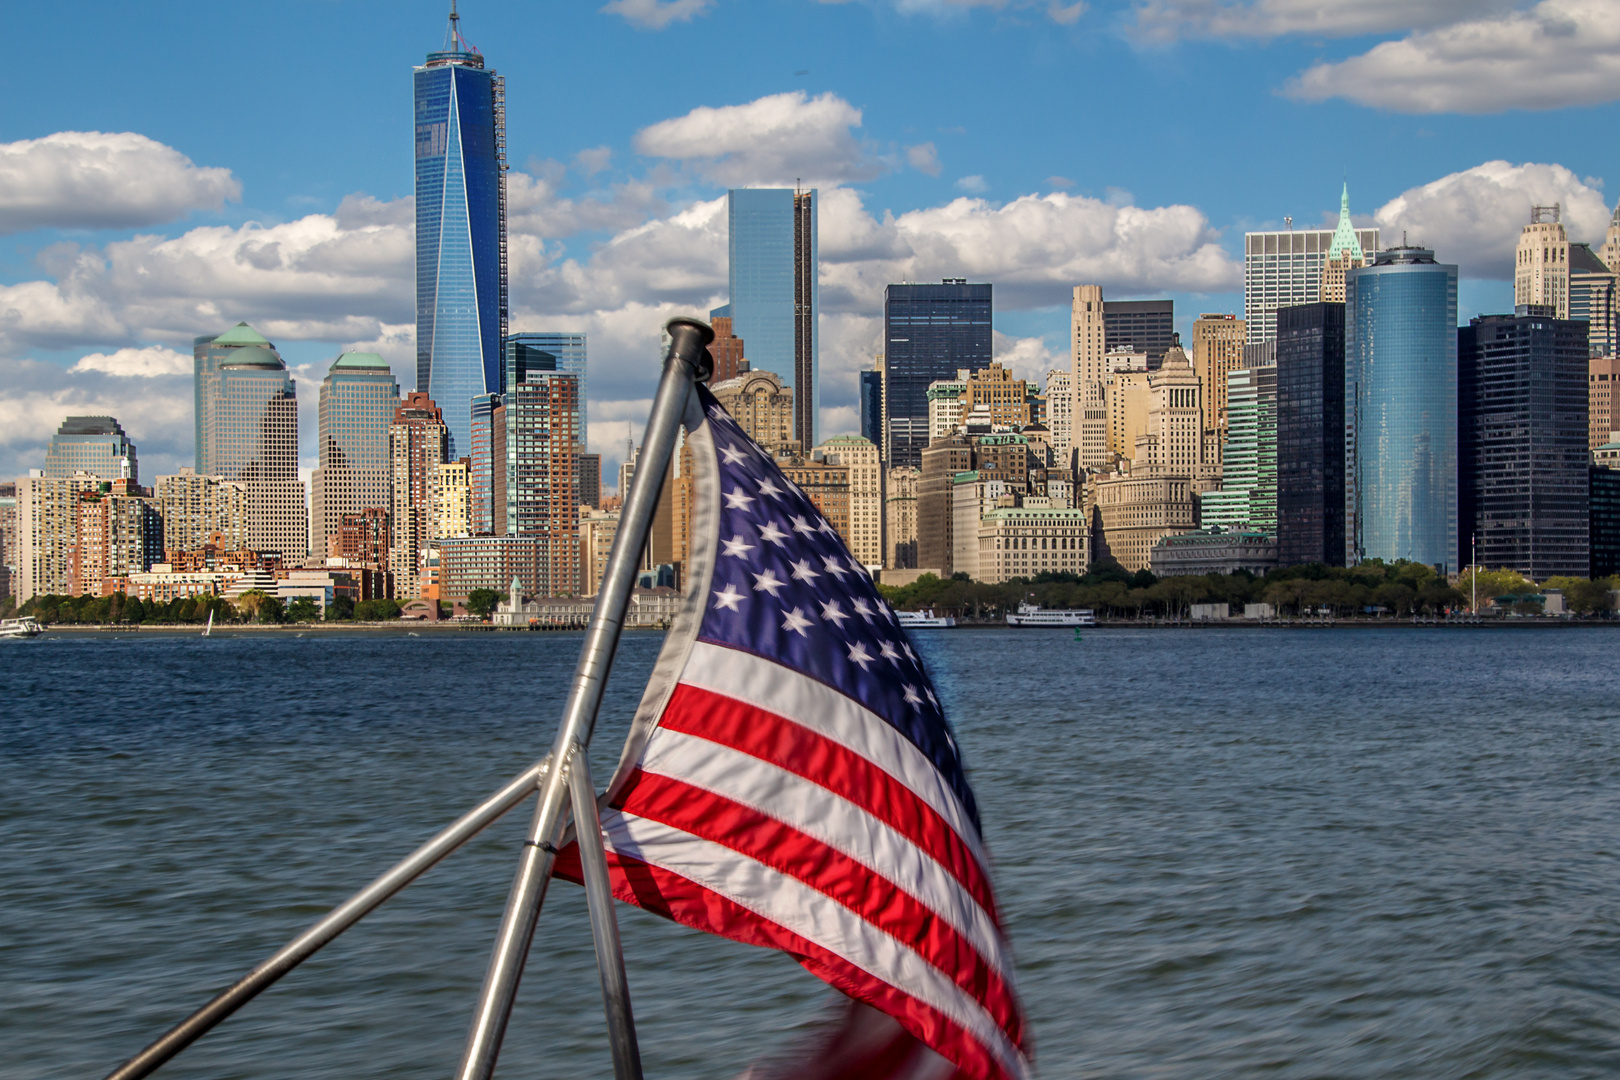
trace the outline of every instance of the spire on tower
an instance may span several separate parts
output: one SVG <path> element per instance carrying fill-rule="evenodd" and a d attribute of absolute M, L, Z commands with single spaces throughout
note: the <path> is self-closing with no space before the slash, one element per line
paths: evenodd
<path fill-rule="evenodd" d="M 1340 258 L 1346 252 L 1358 265 L 1364 258 L 1364 253 L 1351 218 L 1349 206 L 1348 186 L 1346 181 L 1342 190 L 1340 215 L 1328 252 L 1328 259 Z"/>

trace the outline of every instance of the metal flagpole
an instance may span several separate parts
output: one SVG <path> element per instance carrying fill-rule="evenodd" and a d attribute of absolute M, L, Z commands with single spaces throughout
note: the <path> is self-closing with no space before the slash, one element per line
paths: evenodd
<path fill-rule="evenodd" d="M 563 762 L 575 746 L 588 746 L 666 471 L 672 457 L 680 424 L 695 383 L 707 379 L 714 365 L 706 347 L 715 335 L 708 325 L 696 319 L 674 318 L 665 325 L 670 341 L 631 488 L 626 500 L 554 746 L 554 761 Z M 458 1080 L 491 1080 L 555 858 L 567 777 L 560 767 L 547 773 L 509 896 L 457 1074 Z"/>
<path fill-rule="evenodd" d="M 107 1080 L 139 1080 L 146 1077 L 403 888 L 534 792 L 538 782 L 550 770 L 550 757 L 529 768 L 309 928 L 163 1036 L 107 1076 Z"/>

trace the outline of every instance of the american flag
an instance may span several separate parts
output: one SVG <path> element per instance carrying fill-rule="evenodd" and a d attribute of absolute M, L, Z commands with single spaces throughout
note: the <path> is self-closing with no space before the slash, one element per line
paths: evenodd
<path fill-rule="evenodd" d="M 818 977 L 898 1024 L 897 1037 L 922 1044 L 910 1055 L 888 1042 L 883 1060 L 911 1065 L 865 1070 L 862 1075 L 954 1075 L 984 1080 L 1030 1076 L 1024 1021 L 1015 991 L 1012 959 L 999 920 L 976 807 L 957 745 L 923 665 L 897 619 L 826 519 L 702 387 L 687 423 L 697 491 L 685 608 L 666 639 L 602 813 L 614 892 L 622 900 L 723 937 L 787 952 Z M 558 874 L 578 880 L 577 853 L 571 847 L 558 863 Z"/>

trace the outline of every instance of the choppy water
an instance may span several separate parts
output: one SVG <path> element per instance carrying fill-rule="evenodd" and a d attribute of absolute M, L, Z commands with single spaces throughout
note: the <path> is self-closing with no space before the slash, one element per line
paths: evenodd
<path fill-rule="evenodd" d="M 1614 1076 L 1620 1069 L 1620 637 L 1593 631 L 1103 631 L 1076 644 L 1065 630 L 919 634 L 957 727 L 984 814 L 1044 1077 L 1506 1078 Z M 397 636 L 56 638 L 0 647 L 0 1077 L 98 1077 L 549 746 L 578 635 Z M 447 1077 L 453 1071 L 527 817 L 518 812 L 426 877 L 163 1070 L 168 1078 Z M 826 1006 L 827 992 L 786 958 L 705 937 L 621 907 L 632 987 L 649 1078 L 724 1077 Z M 552 890 L 502 1060 L 503 1077 L 610 1075 L 582 893 L 561 882 Z M 659 639 L 646 634 L 626 641 L 594 757 L 604 778 Z"/>

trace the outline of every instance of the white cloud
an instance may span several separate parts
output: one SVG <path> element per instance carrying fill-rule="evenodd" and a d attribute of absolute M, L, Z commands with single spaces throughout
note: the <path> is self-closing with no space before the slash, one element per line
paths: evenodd
<path fill-rule="evenodd" d="M 1312 102 L 1338 97 L 1366 105 L 1408 113 L 1493 113 L 1511 109 L 1541 110 L 1603 103 L 1620 98 L 1620 5 L 1613 0 L 1544 0 L 1528 10 L 1491 14 L 1379 44 L 1364 54 L 1337 63 L 1318 63 L 1289 83 L 1288 94 Z"/>
<path fill-rule="evenodd" d="M 126 378 L 148 378 L 171 375 L 192 375 L 194 370 L 194 358 L 161 346 L 149 346 L 144 348 L 124 348 L 110 354 L 92 353 L 81 357 L 70 370 L 76 372 L 98 372 Z"/>
<path fill-rule="evenodd" d="M 995 330 L 993 337 L 993 359 L 1012 371 L 1016 377 L 1035 382 L 1044 387 L 1047 373 L 1055 368 L 1068 368 L 1069 362 L 1068 357 L 1060 355 L 1048 347 L 1044 339 L 1039 337 L 1016 338 Z"/>
<path fill-rule="evenodd" d="M 1065 5 L 1054 0 L 894 0 L 895 9 L 904 14 L 924 14 L 944 18 L 962 15 L 971 10 L 981 8 L 996 11 L 1009 10 L 1042 10 L 1053 22 L 1063 25 L 1074 24 L 1087 9 L 1087 4 L 1080 0 Z M 820 0 L 824 3 L 839 3 L 845 0 Z"/>
<path fill-rule="evenodd" d="M 1134 32 L 1141 38 L 1158 41 L 1194 38 L 1269 38 L 1293 34 L 1333 37 L 1405 31 L 1441 25 L 1494 8 L 1506 8 L 1511 0 L 1254 0 L 1248 3 L 1231 0 L 1144 0 L 1135 9 Z"/>
<path fill-rule="evenodd" d="M 882 173 L 887 165 L 868 153 L 851 131 L 861 125 L 862 112 L 830 91 L 812 98 L 801 90 L 766 96 L 742 105 L 697 108 L 685 115 L 653 124 L 636 134 L 633 145 L 639 154 L 687 162 L 712 181 L 729 186 L 790 184 L 800 179 L 809 185 L 868 179 Z"/>
<path fill-rule="evenodd" d="M 974 194 L 983 193 L 989 188 L 984 176 L 975 174 L 962 177 L 955 182 L 955 186 L 959 189 Z"/>
<path fill-rule="evenodd" d="M 28 140 L 0 144 L 0 233 L 12 233 L 42 227 L 79 228 L 126 228 L 172 221 L 196 209 L 217 209 L 240 198 L 241 186 L 228 169 L 196 166 L 179 151 L 137 133 L 69 132 Z"/>
<path fill-rule="evenodd" d="M 1433 248 L 1441 262 L 1456 262 L 1464 278 L 1512 279 L 1513 255 L 1522 224 L 1528 222 L 1531 205 L 1561 204 L 1563 221 L 1573 241 L 1601 243 L 1610 218 L 1602 194 L 1561 165 L 1491 161 L 1408 190 L 1378 209 L 1375 216 L 1384 246 L 1399 243 L 1403 229 L 1412 244 Z"/>
<path fill-rule="evenodd" d="M 591 177 L 610 167 L 613 152 L 611 148 L 604 145 L 579 151 L 574 158 L 576 167 L 587 177 Z"/>
<path fill-rule="evenodd" d="M 66 415 L 109 415 L 117 418 L 136 445 L 142 482 L 194 461 L 191 379 L 163 374 L 134 383 L 96 370 L 72 372 L 60 365 L 26 360 L 0 360 L 0 385 L 7 387 L 0 399 L 0 477 L 24 476 L 29 468 L 42 468 L 46 445 Z"/>
<path fill-rule="evenodd" d="M 823 441 L 837 435 L 860 435 L 860 415 L 858 406 L 846 405 L 824 406 L 819 410 L 818 419 L 819 438 Z"/>
<path fill-rule="evenodd" d="M 939 176 L 941 169 L 936 147 L 933 141 L 921 144 L 907 147 L 906 150 L 908 162 L 912 167 L 930 176 Z"/>
<path fill-rule="evenodd" d="M 618 15 L 642 29 L 661 30 L 673 22 L 685 22 L 705 13 L 713 6 L 714 0 L 612 0 L 599 10 L 605 13 Z"/>
<path fill-rule="evenodd" d="M 1046 10 L 1048 17 L 1054 22 L 1061 25 L 1073 25 L 1088 9 L 1088 5 L 1081 0 L 1065 5 L 1054 2 L 1048 3 Z"/>

